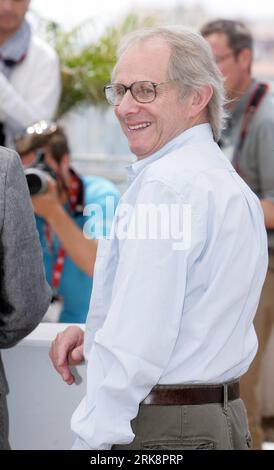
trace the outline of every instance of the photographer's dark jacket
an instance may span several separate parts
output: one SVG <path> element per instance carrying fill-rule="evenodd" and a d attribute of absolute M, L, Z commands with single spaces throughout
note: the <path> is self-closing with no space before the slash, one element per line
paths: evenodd
<path fill-rule="evenodd" d="M 17 154 L 13 151 L 0 146 L 0 350 L 14 345 L 35 328 L 42 318 L 48 308 L 51 298 L 51 291 L 45 279 L 41 250 L 29 194 L 23 170 Z M 0 356 L 0 395 L 7 393 L 8 389 Z"/>

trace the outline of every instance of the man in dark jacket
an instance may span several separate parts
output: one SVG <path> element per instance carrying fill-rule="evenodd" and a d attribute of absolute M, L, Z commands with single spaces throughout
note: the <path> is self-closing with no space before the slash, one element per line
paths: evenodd
<path fill-rule="evenodd" d="M 42 318 L 48 308 L 51 298 L 51 291 L 45 279 L 41 251 L 32 208 L 25 177 L 18 156 L 13 151 L 0 147 L 0 350 L 11 347 L 35 328 Z M 8 415 L 6 399 L 8 387 L 2 362 L 0 356 L 0 449 L 9 449 L 8 434 Z"/>

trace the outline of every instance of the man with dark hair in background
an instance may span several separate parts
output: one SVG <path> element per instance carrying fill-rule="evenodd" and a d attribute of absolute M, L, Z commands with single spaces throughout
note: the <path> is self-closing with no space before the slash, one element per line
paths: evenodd
<path fill-rule="evenodd" d="M 0 145 L 14 147 L 14 136 L 33 123 L 41 119 L 53 119 L 58 104 L 60 93 L 60 75 L 59 64 L 57 55 L 51 47 L 31 32 L 30 26 L 25 17 L 31 0 L 0 0 Z"/>
<path fill-rule="evenodd" d="M 249 423 L 255 449 L 261 449 L 263 440 L 262 417 L 262 402 L 259 386 L 262 370 L 263 356 L 270 338 L 274 322 L 274 101 L 273 96 L 268 91 L 268 86 L 255 80 L 252 75 L 253 40 L 250 32 L 242 22 L 224 19 L 220 19 L 204 25 L 201 32 L 210 45 L 220 70 L 225 79 L 224 84 L 228 100 L 227 109 L 230 114 L 227 125 L 221 136 L 220 145 L 238 172 L 259 198 L 264 214 L 265 224 L 268 234 L 269 267 L 260 302 L 255 319 L 255 326 L 259 341 L 259 350 L 249 370 L 241 380 L 241 393 L 247 408 Z"/>
<path fill-rule="evenodd" d="M 138 160 L 128 168 L 129 186 L 117 209 L 110 239 L 100 239 L 95 270 L 95 283 L 85 333 L 78 326 L 71 326 L 58 336 L 52 344 L 50 355 L 56 369 L 69 385 L 76 380 L 68 364 L 87 360 L 87 393 L 72 416 L 72 428 L 77 436 L 73 449 L 122 450 L 249 449 L 250 441 L 245 408 L 239 396 L 239 377 L 246 372 L 256 352 L 257 340 L 252 321 L 256 311 L 267 265 L 267 245 L 262 210 L 257 198 L 235 171 L 217 145 L 223 120 L 224 91 L 222 78 L 206 41 L 198 34 L 182 28 L 156 28 L 137 32 L 125 39 L 118 51 L 118 60 L 111 77 L 111 83 L 105 86 L 105 98 L 113 107 L 130 148 Z M 178 218 L 186 243 L 174 245 L 174 239 L 178 239 Z M 161 224 L 154 213 L 163 210 Z M 124 212 L 129 208 L 129 216 L 124 224 Z"/>
<path fill-rule="evenodd" d="M 119 199 L 119 194 L 112 182 L 97 176 L 79 176 L 71 166 L 69 145 L 67 138 L 62 128 L 58 124 L 41 121 L 28 128 L 26 132 L 16 138 L 16 148 L 21 157 L 23 165 L 29 173 L 28 178 L 39 169 L 44 171 L 45 180 L 39 194 L 32 194 L 32 200 L 39 234 L 43 252 L 47 278 L 52 287 L 54 300 L 62 303 L 60 321 L 67 323 L 85 323 L 92 286 L 92 279 L 97 247 L 97 238 L 107 235 L 110 229 L 113 214 Z M 84 208 L 88 209 L 83 215 Z"/>

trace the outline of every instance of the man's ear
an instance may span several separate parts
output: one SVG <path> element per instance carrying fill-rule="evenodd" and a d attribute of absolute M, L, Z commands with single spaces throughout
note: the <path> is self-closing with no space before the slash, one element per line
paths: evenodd
<path fill-rule="evenodd" d="M 243 71 L 249 71 L 251 66 L 252 58 L 252 53 L 251 49 L 247 48 L 243 48 L 238 54 L 236 59 L 238 64 Z"/>
<path fill-rule="evenodd" d="M 204 85 L 206 86 L 202 86 L 199 90 L 194 91 L 192 97 L 192 102 L 189 114 L 190 117 L 195 117 L 199 115 L 206 107 L 211 98 L 213 93 L 213 88 L 209 85 Z"/>

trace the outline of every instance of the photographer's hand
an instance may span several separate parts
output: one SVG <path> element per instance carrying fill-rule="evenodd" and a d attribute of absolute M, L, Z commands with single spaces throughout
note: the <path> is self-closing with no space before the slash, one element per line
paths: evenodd
<path fill-rule="evenodd" d="M 60 207 L 61 203 L 59 199 L 58 188 L 57 183 L 51 176 L 47 175 L 47 182 L 48 184 L 46 192 L 41 194 L 36 195 L 31 198 L 34 211 L 36 215 L 42 217 L 48 222 L 51 216 L 56 210 L 56 208 Z"/>

